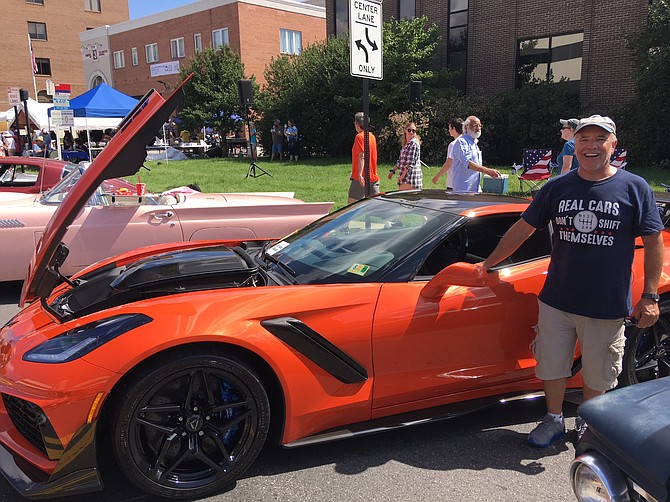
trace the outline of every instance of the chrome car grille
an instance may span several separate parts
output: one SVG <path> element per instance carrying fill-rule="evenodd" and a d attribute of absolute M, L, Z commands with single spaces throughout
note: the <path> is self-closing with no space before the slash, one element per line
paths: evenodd
<path fill-rule="evenodd" d="M 46 422 L 46 418 L 40 407 L 28 401 L 3 393 L 2 396 L 5 407 L 12 422 L 18 431 L 34 446 L 47 456 L 47 450 L 40 427 Z"/>
<path fill-rule="evenodd" d="M 629 494 L 631 502 L 659 502 L 658 500 L 649 494 L 630 478 L 627 478 L 627 482 L 629 487 Z"/>

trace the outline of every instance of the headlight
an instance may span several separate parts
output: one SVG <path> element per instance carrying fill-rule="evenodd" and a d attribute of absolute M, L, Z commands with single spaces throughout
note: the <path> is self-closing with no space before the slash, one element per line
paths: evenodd
<path fill-rule="evenodd" d="M 154 319 L 142 314 L 125 314 L 94 322 L 74 329 L 53 338 L 28 351 L 22 358 L 26 361 L 44 363 L 61 363 L 68 362 L 81 357 L 107 342 L 133 329 L 148 323 Z"/>
<path fill-rule="evenodd" d="M 620 470 L 601 455 L 595 452 L 585 454 L 578 457 L 572 462 L 570 469 L 570 475 L 573 491 L 580 502 L 630 502 L 627 484 Z"/>

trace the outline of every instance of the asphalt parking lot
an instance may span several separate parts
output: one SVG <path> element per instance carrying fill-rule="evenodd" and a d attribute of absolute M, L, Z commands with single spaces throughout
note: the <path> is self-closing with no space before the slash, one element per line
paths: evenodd
<path fill-rule="evenodd" d="M 574 456 L 573 432 L 543 450 L 526 445 L 526 435 L 544 413 L 544 401 L 540 400 L 511 403 L 447 421 L 406 428 L 391 432 L 291 450 L 268 446 L 245 475 L 231 491 L 202 500 L 215 501 L 288 501 L 292 502 L 331 501 L 507 501 L 522 502 L 574 500 L 568 479 L 569 464 Z M 151 501 L 155 499 L 134 490 L 117 472 L 106 476 L 106 492 L 95 496 L 97 502 Z M 0 320 L 3 324 L 19 310 L 17 304 L 21 283 L 0 283 Z M 4 479 L 0 479 L 0 502 L 24 501 Z M 565 409 L 568 427 L 574 426 L 576 406 L 570 403 Z M 67 497 L 68 502 L 92 501 L 92 496 Z"/>

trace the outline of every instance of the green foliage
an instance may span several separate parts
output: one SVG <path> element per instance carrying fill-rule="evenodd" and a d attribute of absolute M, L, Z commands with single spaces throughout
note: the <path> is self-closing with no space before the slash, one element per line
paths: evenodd
<path fill-rule="evenodd" d="M 395 114 L 391 115 L 391 124 L 380 133 L 380 148 L 385 158 L 397 158 L 402 127 L 410 119 L 417 123 L 418 133 L 422 138 L 422 161 L 438 166 L 445 160 L 446 148 L 451 139 L 448 133 L 448 123 L 451 118 L 460 117 L 465 120 L 469 115 L 477 115 L 484 125 L 480 143 L 486 164 L 508 164 L 521 161 L 523 148 L 552 148 L 555 157 L 562 146 L 558 130 L 559 118 L 579 117 L 577 98 L 569 95 L 561 83 L 536 82 L 527 85 L 520 89 L 507 91 L 495 96 L 483 96 L 475 94 L 438 99 L 424 104 L 420 112 Z"/>
<path fill-rule="evenodd" d="M 234 114 L 239 114 L 241 110 L 237 84 L 238 80 L 244 79 L 244 66 L 241 61 L 240 56 L 232 51 L 229 46 L 225 45 L 216 50 L 209 48 L 195 55 L 179 73 L 182 81 L 192 73 L 192 77 L 185 87 L 185 99 L 179 115 L 188 129 L 201 128 L 205 122 L 222 131 L 235 130 L 238 126 L 230 116 Z"/>
<path fill-rule="evenodd" d="M 300 56 L 278 56 L 266 67 L 265 76 L 267 83 L 262 92 L 261 103 L 258 108 L 263 117 L 258 124 L 262 135 L 260 140 L 266 150 L 271 146 L 270 130 L 273 118 L 280 118 L 283 124 L 289 117 L 295 120 L 302 138 L 302 154 L 326 154 L 331 156 L 346 155 L 350 150 L 354 135 L 353 115 L 362 109 L 362 79 L 350 77 L 349 48 L 349 37 L 331 38 L 323 43 L 318 43 L 306 48 Z M 376 133 L 389 123 L 389 114 L 409 110 L 408 89 L 410 80 L 422 80 L 424 100 L 456 94 L 449 84 L 450 74 L 446 69 L 436 73 L 432 69 L 439 42 L 438 28 L 434 25 L 427 26 L 426 17 L 400 21 L 393 20 L 383 26 L 384 80 L 369 82 L 371 130 Z"/>
<path fill-rule="evenodd" d="M 566 93 L 567 89 L 562 83 L 537 82 L 518 89 L 504 92 L 497 96 L 489 106 L 488 116 L 480 117 L 486 126 L 482 136 L 482 148 L 489 162 L 503 163 L 520 162 L 523 148 L 552 148 L 555 157 L 563 145 L 559 135 L 560 118 L 580 117 L 578 98 Z"/>
<path fill-rule="evenodd" d="M 668 147 L 670 143 L 670 2 L 666 0 L 655 0 L 649 4 L 648 24 L 627 38 L 632 53 L 634 68 L 633 75 L 636 85 L 636 99 L 625 115 L 625 121 L 619 121 L 620 128 L 627 134 L 626 145 L 638 159 L 661 164 L 670 158 Z"/>
<path fill-rule="evenodd" d="M 452 139 L 448 131 L 448 122 L 453 118 L 459 117 L 463 119 L 470 115 L 475 115 L 481 118 L 488 116 L 488 107 L 491 99 L 476 95 L 455 95 L 451 97 L 439 98 L 433 101 L 423 103 L 421 109 L 415 112 L 408 112 L 392 113 L 389 118 L 389 124 L 382 129 L 378 142 L 380 154 L 383 158 L 395 161 L 399 154 L 404 125 L 411 121 L 417 123 L 417 133 L 421 139 L 421 159 L 429 165 L 440 165 L 445 161 L 447 146 Z"/>
<path fill-rule="evenodd" d="M 435 24 L 427 25 L 427 17 L 398 21 L 394 19 L 384 25 L 384 80 L 375 82 L 374 90 L 371 94 L 371 101 L 375 109 L 374 117 L 382 126 L 392 112 L 410 111 L 411 105 L 408 100 L 409 82 L 413 80 L 422 80 L 422 101 L 426 103 L 444 96 L 454 96 L 457 92 L 451 85 L 451 75 L 448 70 L 434 71 L 433 67 L 440 40 L 438 28 Z"/>
<path fill-rule="evenodd" d="M 284 125 L 288 119 L 295 119 L 301 138 L 301 154 L 312 154 L 341 155 L 345 150 L 351 148 L 353 115 L 360 106 L 360 80 L 349 76 L 349 53 L 348 40 L 332 38 L 326 42 L 316 43 L 306 48 L 300 56 L 283 55 L 272 59 L 265 71 L 266 85 L 261 93 L 262 117 L 258 124 L 258 129 L 261 133 L 260 141 L 265 149 L 269 151 L 271 143 L 270 129 L 274 118 L 280 118 Z"/>

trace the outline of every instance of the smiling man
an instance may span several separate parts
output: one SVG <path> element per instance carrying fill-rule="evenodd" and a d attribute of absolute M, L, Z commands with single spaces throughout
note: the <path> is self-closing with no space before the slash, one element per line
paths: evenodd
<path fill-rule="evenodd" d="M 543 448 L 566 433 L 562 407 L 568 377 L 570 377 L 577 339 L 582 349 L 583 398 L 588 400 L 616 386 L 625 344 L 624 319 L 629 316 L 635 318 L 639 328 L 649 327 L 657 321 L 659 314 L 657 289 L 663 262 L 662 224 L 652 190 L 643 178 L 611 166 L 609 160 L 617 143 L 615 123 L 609 117 L 593 116 L 580 120 L 575 130 L 575 153 L 580 167 L 548 182 L 539 192 L 521 218 L 503 237 L 497 247 L 481 265 L 481 275 L 509 256 L 537 229 L 553 224 L 553 245 L 550 264 L 544 286 L 538 297 L 539 311 L 536 337 L 531 346 L 537 361 L 535 375 L 543 381 L 548 414 L 529 435 L 528 443 Z M 631 294 L 631 272 L 636 240 L 640 235 L 644 245 L 644 291 L 633 309 Z M 575 427 L 579 435 L 585 430 L 585 424 L 578 418 Z"/>

